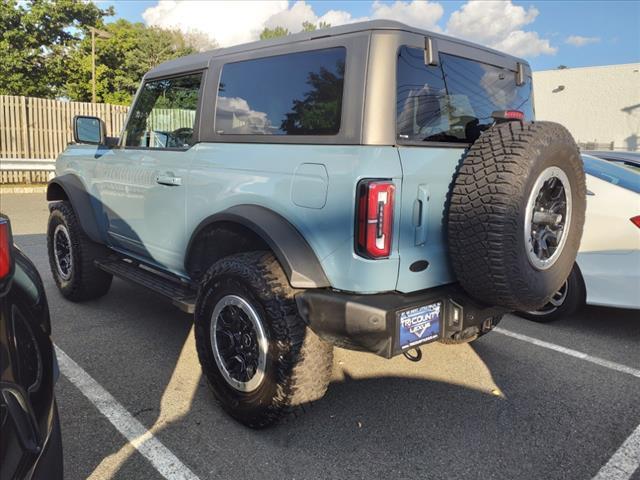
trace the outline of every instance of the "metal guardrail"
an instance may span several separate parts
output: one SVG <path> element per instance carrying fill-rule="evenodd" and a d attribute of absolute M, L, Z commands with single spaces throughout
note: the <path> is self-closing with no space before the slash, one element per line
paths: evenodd
<path fill-rule="evenodd" d="M 0 158 L 0 171 L 55 171 L 55 160 L 47 159 L 31 159 L 9 158 Z"/>
<path fill-rule="evenodd" d="M 0 183 L 2 186 L 9 185 L 19 185 L 46 184 L 55 174 L 55 160 L 45 159 L 0 158 Z"/>

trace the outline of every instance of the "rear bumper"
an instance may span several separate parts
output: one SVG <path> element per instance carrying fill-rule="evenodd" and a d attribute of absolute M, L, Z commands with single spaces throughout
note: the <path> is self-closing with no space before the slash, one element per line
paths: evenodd
<path fill-rule="evenodd" d="M 296 296 L 299 312 L 311 329 L 323 339 L 339 347 L 370 352 L 386 358 L 390 358 L 420 344 L 420 342 L 401 348 L 399 330 L 399 313 L 422 306 L 440 303 L 440 324 L 438 336 L 421 343 L 426 343 L 437 340 L 460 340 L 476 336 L 492 329 L 494 325 L 493 318 L 506 313 L 506 309 L 484 305 L 473 300 L 456 284 L 452 284 L 409 294 L 394 292 L 369 295 L 362 295 L 325 289 L 315 289 L 304 291 Z"/>

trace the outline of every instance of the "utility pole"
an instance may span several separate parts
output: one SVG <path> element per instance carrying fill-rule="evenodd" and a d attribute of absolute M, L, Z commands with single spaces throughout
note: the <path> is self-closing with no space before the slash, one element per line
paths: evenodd
<path fill-rule="evenodd" d="M 96 35 L 100 38 L 106 39 L 114 36 L 108 32 L 94 28 L 95 27 L 87 27 L 91 33 L 91 41 L 92 63 L 92 103 L 96 104 L 96 73 L 95 50 L 95 39 Z"/>

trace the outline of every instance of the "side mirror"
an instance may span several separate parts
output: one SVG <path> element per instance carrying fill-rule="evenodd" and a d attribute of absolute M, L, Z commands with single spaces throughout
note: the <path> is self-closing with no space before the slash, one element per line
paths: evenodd
<path fill-rule="evenodd" d="M 106 126 L 104 122 L 97 117 L 87 116 L 75 116 L 73 120 L 73 128 L 74 142 L 79 143 L 100 145 L 105 144 L 106 134 Z"/>

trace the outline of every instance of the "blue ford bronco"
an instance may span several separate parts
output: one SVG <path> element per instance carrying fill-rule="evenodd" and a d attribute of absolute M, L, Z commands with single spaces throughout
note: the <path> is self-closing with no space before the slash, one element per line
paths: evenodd
<path fill-rule="evenodd" d="M 585 179 L 577 146 L 568 131 L 558 124 L 534 121 L 531 72 L 526 61 L 478 45 L 388 21 L 371 21 L 195 54 L 156 66 L 144 76 L 119 139 L 106 137 L 102 119 L 80 116 L 74 119 L 74 142 L 57 159 L 55 178 L 49 183 L 48 249 L 52 273 L 63 296 L 74 302 L 96 298 L 108 292 L 113 275 L 144 285 L 193 315 L 200 363 L 217 400 L 232 417 L 253 428 L 267 427 L 292 411 L 324 396 L 331 376 L 333 346 L 370 352 L 388 358 L 402 353 L 413 359 L 420 356 L 419 346 L 436 341 L 453 344 L 471 341 L 493 329 L 506 311 L 538 309 L 561 286 L 571 271 L 580 241 L 585 211 Z"/>

